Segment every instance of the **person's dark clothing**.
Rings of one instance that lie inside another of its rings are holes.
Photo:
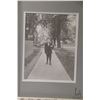
[[[49,55],[52,53],[52,49],[51,44],[46,43],[45,46],[45,52],[48,56]]]
[[[48,61],[51,66],[51,55],[46,55],[47,57],[47,62],[46,62],[48,65]]]
[[[45,51],[47,59],[47,65],[49,60],[49,64],[51,64],[51,60],[52,50],[52,44],[51,43],[47,44],[49,43],[45,43]]]

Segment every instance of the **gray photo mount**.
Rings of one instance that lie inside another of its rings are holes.
[[[42,97],[65,98],[82,98],[83,96],[83,2],[81,1],[47,1],[37,1],[39,2],[33,1],[18,1],[18,97]],[[66,83],[60,82],[62,83],[56,82],[28,82],[22,81],[22,74],[23,56],[23,47],[24,49],[23,41],[24,31],[23,33],[24,21],[24,12],[45,12],[62,13],[78,13],[79,15],[78,32],[78,40],[77,57],[77,65],[76,82],[74,83]]]

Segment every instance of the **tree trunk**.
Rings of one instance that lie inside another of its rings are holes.
[[[57,48],[61,48],[60,37],[59,35],[57,38]]]
[[[54,44],[55,46],[56,39],[55,37],[54,40]]]
[[[56,32],[57,42],[57,48],[61,48],[60,38],[61,26],[61,20],[59,15],[58,14],[57,18],[56,22],[57,20],[56,24],[56,28],[57,28],[56,30],[57,34]]]

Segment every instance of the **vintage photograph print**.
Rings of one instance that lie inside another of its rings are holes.
[[[77,66],[77,56],[78,36],[78,22],[79,14],[77,13],[60,13],[40,12],[24,12],[24,22],[23,27],[24,25],[23,31],[24,29],[23,46],[23,60],[22,79],[23,81],[38,82],[59,82],[74,83],[76,82]]]

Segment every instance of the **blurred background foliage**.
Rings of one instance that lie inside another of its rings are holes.
[[[61,48],[63,44],[64,45],[69,45],[67,44],[74,46],[75,46],[76,30],[76,15],[74,14],[53,14],[31,13],[25,13],[25,39],[28,40],[33,41],[33,43],[38,45],[43,44],[48,40],[46,39],[50,39],[54,45],[58,48]]]

